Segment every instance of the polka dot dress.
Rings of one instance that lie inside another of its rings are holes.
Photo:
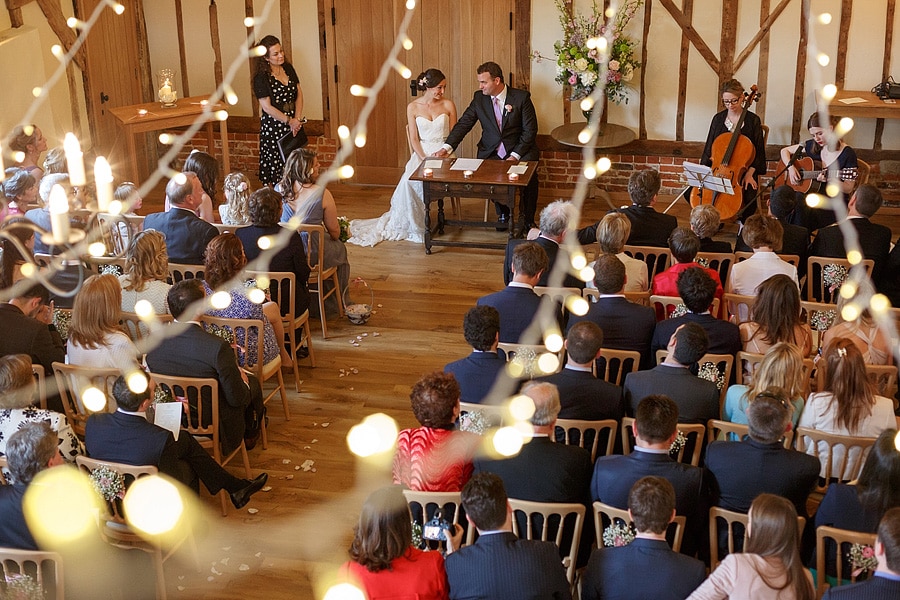
[[[265,184],[274,184],[281,180],[284,167],[284,161],[281,156],[277,143],[278,139],[290,132],[290,126],[261,111],[261,119],[259,139],[260,148],[259,179]],[[272,106],[280,108],[288,103],[292,108],[284,112],[289,117],[295,116],[293,107],[297,99],[297,76],[291,65],[285,64],[285,69],[289,77],[290,82],[287,86],[268,73],[258,73],[255,78],[254,87],[258,98],[269,97]]]

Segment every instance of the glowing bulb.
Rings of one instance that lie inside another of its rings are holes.
[[[92,386],[84,390],[82,393],[81,399],[85,407],[92,412],[99,412],[105,409],[107,405],[107,399],[105,393],[96,387]]]
[[[41,96],[43,92],[43,91],[42,87],[37,86],[32,89],[32,95],[36,98]]]
[[[171,134],[167,133],[161,133],[158,137],[159,142],[164,145],[170,145],[175,141],[175,136]]]
[[[822,204],[823,200],[821,195],[813,193],[806,195],[805,201],[808,207],[815,208]]]
[[[830,58],[827,54],[823,53],[819,53],[817,57],[817,61],[820,66],[824,67],[828,65],[830,62]]]
[[[351,428],[347,436],[347,442],[351,452],[361,457],[365,457],[393,450],[398,431],[396,421],[383,413],[376,413],[366,417],[361,423]]]
[[[114,200],[110,202],[108,210],[109,213],[113,215],[118,215],[122,214],[124,207],[122,202],[118,200]]]
[[[342,165],[338,170],[338,176],[343,179],[348,179],[354,176],[354,168],[350,165]]]
[[[173,483],[158,475],[149,475],[135,479],[127,491],[122,504],[128,523],[137,529],[154,536],[163,534],[173,529],[180,519],[184,509],[184,504],[177,488]]]
[[[94,170],[96,193],[98,210],[101,212],[107,212],[113,199],[113,181],[114,181],[110,164],[105,157],[99,156],[95,161]]]
[[[587,265],[587,259],[585,255],[581,252],[577,252],[571,255],[571,265],[575,270],[579,270],[583,268]]]
[[[601,52],[606,51],[608,46],[608,41],[605,37],[596,38],[596,49]]]
[[[25,152],[23,151],[16,151],[12,154],[14,161],[19,162],[20,162],[24,161],[25,157]]]
[[[223,87],[227,103],[231,105],[236,105],[238,102],[238,96],[230,85],[224,83]]]
[[[79,26],[80,26],[81,23],[77,18],[73,17],[69,17],[66,21],[67,26],[70,28],[74,29]]]
[[[403,48],[408,51],[412,49],[414,44],[410,38],[407,37],[403,40],[402,44]]]
[[[593,109],[595,103],[592,97],[588,96],[581,100],[580,105],[580,109],[583,111],[589,111]]]
[[[255,47],[251,50],[251,54],[255,56],[260,57],[266,55],[268,50],[265,46],[260,45]]]
[[[854,303],[846,304],[841,311],[841,316],[844,321],[853,321],[857,319],[860,314],[860,310],[858,306]]]
[[[152,304],[146,299],[143,299],[136,302],[134,308],[136,314],[143,319],[147,319],[155,315],[155,311]]]
[[[826,84],[823,88],[821,94],[823,99],[829,101],[833,99],[837,93],[837,89],[836,85],[832,84]]]
[[[416,1],[414,0],[407,0],[405,5],[407,10],[411,10],[410,11],[414,9],[416,5]]]
[[[211,306],[215,309],[221,310],[227,308],[231,303],[231,296],[228,292],[224,291],[220,291],[213,294],[210,298],[210,302]]]
[[[509,457],[517,454],[521,449],[523,442],[522,435],[514,427],[502,427],[496,431],[492,439],[493,447],[500,455]]]
[[[899,430],[897,434],[895,437],[894,443],[895,447],[899,452],[900,450],[900,432]]]
[[[559,370],[560,362],[558,356],[555,354],[548,352],[540,355],[537,362],[538,368],[544,373],[550,374],[555,373]]]
[[[830,24],[832,21],[832,16],[829,12],[825,12],[820,14],[818,19],[821,24],[826,25]]]
[[[597,177],[597,173],[596,168],[590,165],[586,165],[583,171],[584,177],[589,180],[593,180]]]
[[[578,274],[579,279],[586,282],[593,281],[595,274],[594,268],[590,266],[586,266],[585,268],[580,270]]]
[[[544,339],[544,343],[548,350],[552,352],[559,352],[563,347],[563,339],[560,333],[556,332],[548,333]]]
[[[834,129],[835,133],[840,139],[854,127],[854,122],[852,118],[848,117],[842,117],[838,122]]]
[[[874,294],[870,300],[870,308],[873,314],[878,315],[886,314],[891,307],[890,300],[884,294]]]
[[[270,285],[270,278],[265,275],[259,275],[256,280],[256,284],[257,288],[264,290],[268,289]]]
[[[369,89],[361,85],[355,84],[350,87],[350,91],[351,95],[359,97],[364,97],[369,95]]]
[[[118,15],[124,14],[125,9],[124,5],[113,1],[107,0],[107,2],[112,8],[114,12]]]
[[[137,394],[141,394],[146,391],[149,385],[148,379],[143,372],[138,370],[129,374],[127,378],[127,385],[131,391]]]
[[[272,236],[263,236],[258,239],[257,243],[258,247],[262,250],[267,250],[272,247]]]
[[[526,395],[521,394],[511,398],[509,405],[509,410],[514,419],[520,421],[530,420],[535,411],[535,407],[533,399]]]
[[[20,266],[20,271],[24,279],[25,278],[29,278],[36,274],[35,264],[26,262]]]
[[[179,185],[184,185],[187,181],[187,177],[184,173],[178,172],[180,173],[175,174],[173,178]]]
[[[860,263],[863,257],[859,251],[854,249],[847,252],[847,260],[852,264],[850,265],[855,265]]]
[[[80,471],[72,468],[51,468],[40,471],[27,488],[23,500],[23,510],[30,530],[41,546],[55,547],[81,539],[92,532],[96,535],[97,522],[95,516],[99,501],[99,497],[92,487],[87,477]]]
[[[826,195],[829,197],[834,197],[840,194],[841,190],[838,184],[834,182],[827,182],[825,189]]]
[[[64,149],[68,169],[69,181],[73,186],[82,186],[86,184],[86,177],[83,158],[83,153],[78,139],[73,132],[67,132],[64,138]]]
[[[255,25],[255,21],[253,17],[245,17],[244,22],[243,20],[244,25],[246,28],[250,28],[254,26]]]
[[[229,115],[228,111],[223,109],[224,110],[219,110],[214,113],[214,116],[216,120],[221,121],[225,121],[227,120]]]
[[[590,140],[592,134],[591,133],[590,129],[586,127],[579,132],[578,137],[578,141],[583,144],[587,144]]]
[[[604,173],[608,171],[611,167],[611,160],[607,157],[601,157],[597,162],[597,171],[600,173]]]
[[[54,44],[51,48],[51,53],[58,59],[63,59],[65,54],[62,48],[59,44]]]
[[[513,379],[517,379],[523,376],[525,372],[524,365],[517,361],[509,361],[506,365],[506,370],[509,377]]]
[[[575,296],[570,296],[571,301],[567,301],[567,306],[571,313],[577,316],[584,316],[589,311],[589,303],[583,297]]]
[[[355,137],[354,142],[355,147],[361,148],[366,145],[366,136],[365,132],[360,131]]]
[[[261,289],[257,288],[253,288],[248,292],[247,296],[249,300],[255,304],[263,304],[266,300],[266,296],[265,292]]]
[[[342,125],[338,127],[338,137],[343,140],[349,139],[350,134],[350,129],[346,125]]]
[[[327,590],[322,600],[366,600],[365,594],[358,588],[349,583],[341,583],[332,586]]]
[[[850,280],[843,283],[839,291],[840,296],[848,300],[852,298],[857,294],[858,288],[857,284],[854,281]]]
[[[106,251],[106,245],[102,242],[94,242],[88,245],[88,254],[93,257],[100,257],[105,255]]]

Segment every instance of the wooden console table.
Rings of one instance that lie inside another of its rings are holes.
[[[474,247],[496,249],[506,249],[507,240],[495,243],[436,240],[432,236],[443,234],[445,225],[486,228],[492,229],[508,226],[508,234],[511,238],[516,220],[516,192],[524,189],[536,172],[537,161],[516,163],[512,161],[494,160],[484,160],[468,179],[464,175],[464,171],[450,169],[456,158],[444,158],[440,169],[433,169],[433,175],[424,177],[425,160],[409,179],[423,182],[423,197],[425,212],[425,252],[430,255],[432,246]],[[449,220],[445,218],[444,205],[444,197],[483,198],[502,203],[511,209],[508,225],[498,221],[475,221]],[[529,168],[515,181],[510,181],[507,171],[513,164],[525,164]],[[430,205],[435,199],[438,204],[437,222],[433,230],[431,224]]]
[[[838,116],[856,118],[900,118],[900,100],[893,103],[886,102],[870,91],[844,90],[839,90],[828,106],[830,113]],[[860,98],[865,101],[848,104],[840,101],[851,98]]]
[[[616,124],[608,123],[601,126],[602,133],[599,133],[591,146],[598,149],[611,148],[622,146],[634,141],[636,136],[634,132],[626,127]],[[576,122],[557,126],[551,133],[552,138],[562,144],[574,147],[583,148],[588,145],[578,141],[578,136],[588,123]]]
[[[174,107],[168,108],[162,107],[161,103],[155,102],[112,108],[111,112],[124,134],[128,154],[127,161],[129,165],[131,182],[140,184],[140,172],[135,151],[135,134],[164,130],[177,127],[191,126],[198,118],[205,118],[209,153],[214,154],[214,140],[213,125],[215,121],[214,111],[228,108],[220,102],[213,106],[212,111],[204,117],[203,112],[209,95],[180,98]],[[230,173],[230,160],[227,135],[227,120],[218,121],[222,148],[222,161],[223,173]]]

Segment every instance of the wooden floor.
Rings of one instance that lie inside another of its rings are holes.
[[[189,560],[167,562],[166,573],[169,598],[247,599],[319,598],[333,570],[348,557],[346,551],[358,510],[365,495],[377,486],[390,482],[389,465],[369,464],[353,457],[344,442],[349,429],[371,413],[383,412],[396,419],[401,428],[416,425],[408,404],[409,388],[419,377],[469,353],[461,331],[462,316],[478,297],[502,288],[502,251],[438,248],[427,257],[422,246],[404,242],[387,242],[370,249],[347,245],[353,277],[363,277],[375,293],[375,312],[366,326],[355,326],[345,319],[329,321],[329,339],[323,341],[317,320],[312,323],[317,368],[302,368],[303,390],[298,394],[288,387],[292,419],[287,422],[277,401],[270,404],[269,449],[263,451],[260,445],[249,454],[254,471],[268,471],[271,491],[257,494],[246,508],[221,518],[217,503],[204,492],[202,499],[210,526],[201,545],[201,573],[195,573]],[[389,208],[391,188],[334,185],[339,213],[356,218],[378,216]],[[586,201],[582,223],[592,222],[609,209],[607,201],[597,198]],[[463,210],[480,219],[484,203],[468,199]],[[686,224],[690,207],[681,201],[671,212]],[[722,237],[734,241],[734,226],[727,226]],[[541,197],[541,207],[554,198]],[[489,234],[503,242],[503,233]],[[625,204],[625,198],[617,197],[614,203]]]

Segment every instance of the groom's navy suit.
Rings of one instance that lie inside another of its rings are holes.
[[[494,159],[501,160],[514,153],[524,161],[535,161],[539,159],[540,153],[536,145],[538,126],[535,108],[527,91],[514,88],[507,85],[505,89],[507,94],[502,111],[501,127],[498,127],[493,106],[493,98],[479,91],[475,92],[473,99],[447,137],[445,144],[455,149],[478,121],[482,126],[482,136],[478,143],[477,157],[483,159]],[[538,179],[536,173],[522,192],[521,213],[525,223],[534,223],[538,194]],[[500,156],[497,151],[502,142],[506,154]]]

